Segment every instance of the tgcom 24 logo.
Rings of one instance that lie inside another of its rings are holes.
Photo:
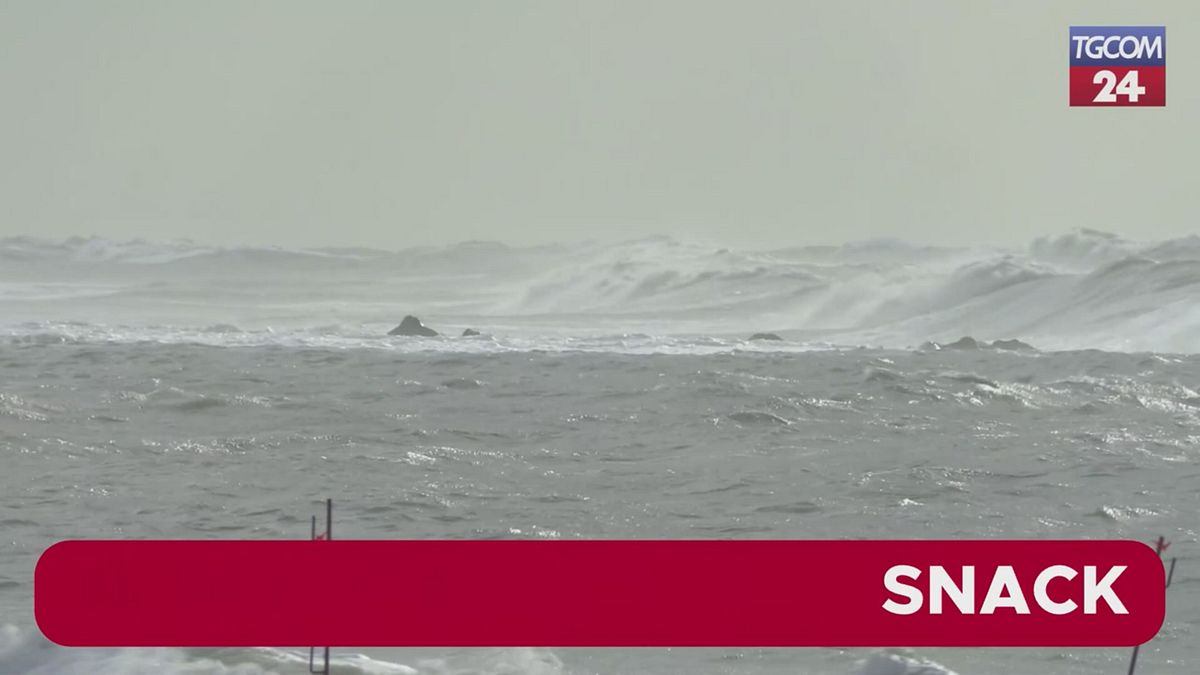
[[[1166,45],[1165,26],[1071,26],[1069,32],[1070,106],[1122,106],[1165,107],[1165,73]]]

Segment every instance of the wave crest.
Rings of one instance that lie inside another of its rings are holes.
[[[0,238],[0,259],[9,262],[0,285],[0,313],[8,318],[7,334],[41,341],[101,339],[114,333],[135,335],[149,326],[173,326],[180,335],[201,334],[201,341],[233,345],[275,340],[270,329],[327,338],[380,336],[404,314],[417,313],[446,332],[474,326],[498,337],[629,335],[735,337],[770,330],[792,341],[904,348],[971,335],[985,341],[1016,338],[1049,350],[1097,348],[1120,351],[1200,352],[1200,236],[1144,244],[1093,230],[1080,231],[1036,240],[1023,249],[933,247],[882,239],[843,245],[738,251],[655,237],[617,243],[519,247],[484,241],[392,252],[368,249],[215,248],[184,242],[161,244],[82,239],[53,242],[29,238]],[[28,328],[48,325],[63,328],[49,331]]]

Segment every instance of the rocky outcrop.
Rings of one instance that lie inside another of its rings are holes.
[[[762,333],[756,333],[750,336],[748,340],[755,341],[765,340],[772,341],[781,341],[784,339],[777,334],[764,332]]]
[[[965,336],[953,342],[945,345],[942,347],[946,349],[968,350],[979,349],[981,344],[971,336]]]
[[[422,336],[427,337],[438,336],[437,332],[423,325],[419,319],[412,315],[406,315],[397,327],[388,332],[388,335],[397,336]]]
[[[995,349],[1013,351],[1038,351],[1033,346],[1020,340],[1014,339],[1008,340],[997,340],[991,343],[991,347]]]
[[[476,330],[471,328],[467,328],[462,332],[462,337],[468,337],[479,336],[482,334]]]
[[[925,351],[990,349],[1006,351],[1038,351],[1032,345],[1016,339],[1004,340],[997,340],[989,344],[984,341],[979,341],[969,336],[965,336],[951,343],[945,344],[930,341],[922,344],[920,350]]]

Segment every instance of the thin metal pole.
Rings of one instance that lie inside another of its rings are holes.
[[[314,674],[315,656],[315,647],[310,647],[309,666],[309,672]],[[310,540],[316,540],[316,515],[311,516]]]
[[[326,533],[325,537],[326,541],[332,541],[332,498],[326,498]],[[326,646],[324,649],[324,666],[323,675],[329,675],[330,671],[330,647]]]
[[[1165,551],[1169,548],[1170,542],[1166,541],[1164,536],[1160,535],[1155,545],[1156,551],[1161,560]],[[1129,668],[1128,675],[1134,675],[1140,650],[1140,645],[1136,645],[1133,649]],[[1178,559],[1172,556],[1165,584],[1165,588],[1169,588],[1171,584],[1177,560]]]
[[[319,671],[314,669],[316,647],[310,647],[309,669],[310,673],[317,675],[330,675],[330,647],[327,646],[323,648],[323,668]],[[332,498],[326,498],[326,529],[324,535],[324,540],[328,541],[332,539]],[[317,537],[316,525],[317,516],[313,515],[311,518],[311,539],[316,541]]]

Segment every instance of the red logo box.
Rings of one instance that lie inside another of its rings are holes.
[[[1070,106],[1165,107],[1165,64],[1166,44],[1165,27],[1128,26],[1121,27],[1071,26],[1069,35],[1070,55]]]

